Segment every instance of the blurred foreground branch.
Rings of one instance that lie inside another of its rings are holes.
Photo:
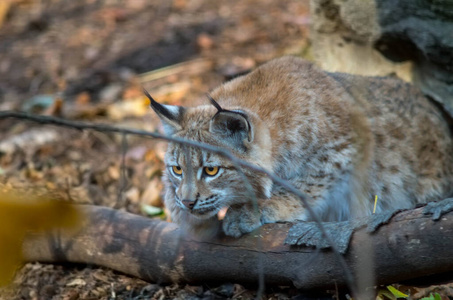
[[[315,221],[321,234],[327,242],[332,248],[336,261],[340,266],[342,273],[338,275],[344,278],[353,294],[356,294],[356,289],[352,275],[343,257],[338,250],[337,246],[326,232],[319,216],[312,209],[307,200],[307,196],[287,181],[282,179],[268,170],[249,163],[236,157],[232,152],[227,149],[216,147],[210,145],[176,137],[164,136],[160,134],[142,130],[121,128],[103,124],[85,123],[47,116],[35,115],[21,112],[9,111],[0,111],[0,119],[8,118],[12,118],[28,120],[44,124],[50,124],[82,130],[86,129],[90,129],[103,132],[129,134],[152,137],[193,147],[197,147],[204,150],[219,154],[230,160],[235,167],[243,167],[266,174],[270,178],[277,184],[283,187],[298,197],[303,203],[309,214]],[[266,249],[266,245],[263,243],[263,249]],[[285,233],[282,237],[283,239],[286,235]],[[93,242],[97,241],[94,238]],[[257,264],[253,266],[256,268]]]
[[[108,267],[143,279],[160,283],[169,282],[205,283],[210,282],[222,282],[257,283],[263,276],[267,285],[293,285],[305,289],[343,287],[355,288],[355,283],[365,274],[375,274],[374,284],[390,283],[453,270],[453,239],[444,239],[453,233],[453,217],[449,203],[439,209],[439,216],[446,213],[441,220],[434,221],[422,213],[422,208],[400,213],[393,218],[389,224],[383,225],[374,233],[370,233],[364,228],[355,229],[344,257],[340,254],[336,245],[320,221],[316,222],[323,239],[332,249],[322,250],[309,247],[284,245],[291,224],[269,224],[239,239],[220,237],[208,241],[182,235],[176,224],[152,220],[120,211],[92,206],[84,207],[87,218],[79,233],[74,236],[57,230],[50,234],[38,233],[23,245],[27,261],[88,263]],[[305,203],[307,197],[289,183],[269,171],[248,163],[237,158],[228,150],[188,140],[165,136],[155,133],[141,130],[121,128],[103,124],[84,123],[56,118],[2,110],[0,118],[14,118],[84,130],[89,129],[96,131],[146,136],[183,144],[213,152],[230,159],[236,167],[242,166],[266,174],[275,182],[296,195]],[[301,236],[308,235],[301,231]],[[312,209],[306,204],[307,209]]]
[[[51,195],[39,196],[32,191],[28,192],[7,192],[0,188],[0,276],[0,287],[11,282],[17,267],[22,265],[24,260],[21,249],[25,236],[30,232],[38,232],[42,233],[47,232],[53,228],[64,228],[68,234],[68,229],[76,230],[80,222],[83,217],[79,210],[79,206],[59,201],[52,200]]]
[[[288,246],[283,243],[291,224],[267,224],[256,231],[237,239],[224,237],[208,240],[203,240],[184,235],[175,224],[152,220],[132,214],[95,206],[84,206],[84,212],[87,217],[79,233],[74,236],[60,231],[55,231],[51,234],[36,234],[25,242],[25,256],[28,261],[85,263],[103,266],[150,281],[161,283],[176,282],[195,283],[232,282],[258,284],[259,272],[264,272],[266,285],[294,285],[299,288],[308,289],[343,287],[348,285],[333,250],[320,251],[313,248]],[[344,258],[353,271],[355,279],[365,272],[375,273],[375,284],[386,284],[434,274],[439,274],[453,270],[453,239],[449,238],[453,233],[453,212],[446,213],[439,221],[433,221],[431,216],[424,214],[423,207],[398,213],[390,223],[382,226],[375,233],[369,234],[365,228],[358,229],[353,235],[349,249]],[[366,270],[361,270],[360,262],[357,258],[362,256],[365,245],[371,245],[374,252],[375,262]],[[264,264],[262,268],[255,267],[260,263]]]

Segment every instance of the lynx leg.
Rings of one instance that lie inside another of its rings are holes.
[[[303,216],[303,211],[305,210],[300,199],[288,193],[275,195],[268,199],[258,199],[256,204],[250,202],[245,204],[233,206],[229,208],[223,221],[222,228],[226,235],[237,237],[250,232],[267,223],[274,223],[280,221],[294,221]]]

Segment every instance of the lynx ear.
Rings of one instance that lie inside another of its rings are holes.
[[[155,101],[148,92],[144,90],[145,95],[149,98],[151,108],[154,110],[161,120],[164,127],[165,133],[168,135],[172,135],[176,132],[182,129],[180,124],[186,108],[180,106],[166,105],[161,104]]]
[[[214,117],[210,121],[209,131],[220,136],[237,148],[239,148],[245,151],[247,149],[246,145],[253,141],[253,131],[248,119],[247,115],[241,111],[222,110],[224,109],[218,111]]]

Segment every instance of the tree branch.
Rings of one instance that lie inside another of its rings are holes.
[[[180,138],[162,135],[157,133],[142,130],[122,128],[103,124],[85,123],[58,118],[54,117],[37,115],[13,111],[0,111],[0,119],[11,118],[27,120],[43,124],[49,124],[82,130],[89,129],[104,132],[128,134],[151,137],[157,139],[161,139],[189,146],[195,147],[221,155],[227,158],[237,167],[241,166],[259,172],[264,173],[276,183],[280,185],[298,197],[303,203],[309,214],[316,223],[323,237],[332,248],[338,262],[343,270],[343,275],[349,283],[350,290],[355,294],[356,287],[353,284],[353,277],[346,263],[338,250],[336,245],[326,232],[319,217],[313,210],[309,204],[308,197],[289,182],[282,179],[270,171],[249,163],[236,157],[232,152],[227,149],[212,146],[207,144]]]
[[[333,251],[285,245],[284,241],[291,224],[267,224],[256,231],[237,239],[221,237],[210,240],[203,240],[184,235],[175,224],[158,221],[107,208],[92,206],[83,206],[87,218],[77,235],[57,230],[50,234],[40,234],[29,237],[24,244],[25,256],[28,261],[85,263],[103,266],[149,281],[161,283],[175,282],[190,283],[232,282],[258,284],[259,272],[264,272],[266,285],[294,285],[299,288],[308,289],[322,289],[347,286],[347,282],[342,269]],[[434,274],[439,274],[453,270],[453,222],[453,212],[448,212],[438,221],[433,221],[430,216],[423,214],[423,207],[398,213],[389,224],[383,225],[374,233],[368,233],[366,228],[358,229],[353,235],[349,249],[343,258],[352,269],[356,280],[363,276],[364,272],[375,275],[373,284],[386,284]],[[370,249],[375,253],[366,252],[366,256],[375,258],[367,269],[363,269],[363,252]]]

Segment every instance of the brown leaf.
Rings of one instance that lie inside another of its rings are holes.
[[[214,44],[214,41],[211,36],[205,33],[202,33],[197,36],[197,46],[203,50],[208,50],[212,48]]]
[[[140,193],[137,187],[132,187],[132,188],[125,192],[125,196],[130,202],[135,203],[139,203],[140,197]]]
[[[123,99],[127,100],[132,99],[143,97],[143,91],[141,87],[136,86],[132,86],[126,88],[123,93]]]
[[[150,206],[162,207],[161,192],[163,188],[162,181],[158,178],[156,177],[150,181],[146,187],[144,191],[140,200],[140,203],[152,205]]]
[[[86,281],[81,278],[77,278],[75,279],[70,282],[65,285],[67,286],[85,286],[87,284]]]
[[[107,114],[111,120],[121,120],[127,117],[139,117],[143,116],[149,112],[149,102],[147,98],[142,94],[140,97],[126,101],[117,102],[112,104],[107,107]]]
[[[60,134],[56,130],[48,128],[42,129],[31,129],[21,133],[0,141],[0,152],[7,154],[12,153],[18,149],[32,153],[42,146],[58,141],[60,138]]]
[[[91,97],[89,93],[87,92],[81,92],[83,93],[79,93],[76,97],[76,104],[79,105],[83,105],[87,104],[91,101]]]
[[[115,180],[118,180],[120,177],[120,171],[118,166],[109,166],[108,169],[108,173],[111,178]]]
[[[44,110],[43,115],[52,116],[60,116],[62,115],[63,101],[60,97],[57,97],[51,105]]]

